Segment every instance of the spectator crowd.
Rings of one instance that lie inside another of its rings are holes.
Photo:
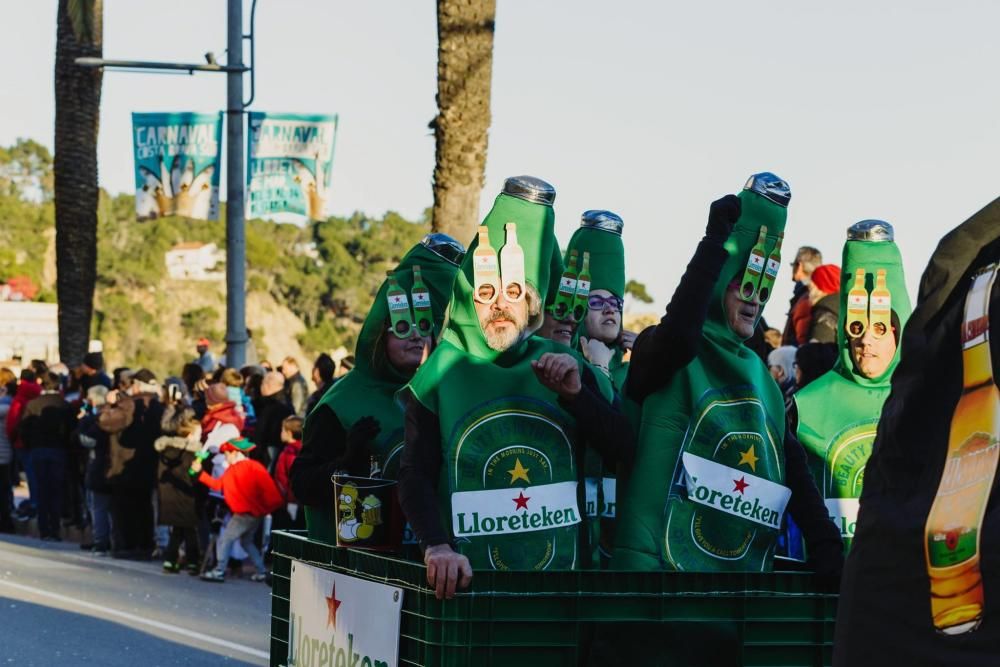
[[[217,364],[210,351],[210,340],[197,340],[197,356],[175,376],[161,378],[148,369],[117,368],[108,376],[102,352],[90,352],[76,369],[35,359],[17,373],[4,366],[0,371],[0,533],[30,533],[34,521],[39,539],[56,543],[71,534],[83,536],[79,547],[97,556],[139,560],[162,559],[165,572],[187,571],[209,581],[224,581],[227,571],[241,573],[243,560],[254,564],[253,581],[266,579],[265,553],[271,528],[304,528],[304,519],[289,486],[288,471],[300,447],[305,414],[350,366],[350,357],[338,363],[324,353],[313,364],[311,394],[296,359],[286,356],[276,368],[266,361],[236,369]],[[23,484],[28,494],[14,493]]]

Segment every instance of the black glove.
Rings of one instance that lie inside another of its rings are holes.
[[[381,428],[378,420],[371,416],[361,418],[351,426],[346,435],[346,450],[344,459],[347,469],[353,473],[360,471],[367,472],[371,451],[370,443],[380,432]]]
[[[706,232],[706,237],[723,242],[728,238],[741,214],[741,202],[735,195],[729,194],[711,203]]]

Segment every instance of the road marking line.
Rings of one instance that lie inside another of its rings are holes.
[[[5,586],[42,597],[50,598],[64,603],[68,605],[99,612],[105,615],[119,618],[131,622],[147,626],[196,640],[203,643],[210,644],[240,652],[256,657],[266,659],[270,658],[268,652],[243,646],[237,643],[209,636],[178,626],[149,619],[136,615],[100,605],[95,604],[41,589],[0,579],[0,586]]]
[[[9,550],[3,550],[0,554],[0,566],[10,563],[24,566],[30,568],[44,568],[50,570],[74,570],[78,571],[87,569],[82,566],[64,562],[58,559],[33,556]]]

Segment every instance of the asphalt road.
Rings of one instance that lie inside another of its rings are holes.
[[[266,665],[269,642],[270,589],[264,584],[237,579],[221,584],[206,583],[185,573],[165,574],[157,562],[120,561],[83,552],[74,543],[44,543],[28,537],[4,536],[0,539],[0,663],[20,666],[81,665],[131,666]]]

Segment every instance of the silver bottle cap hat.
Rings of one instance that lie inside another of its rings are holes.
[[[864,241],[871,242],[894,242],[894,230],[891,224],[885,221],[873,219],[868,219],[856,223],[850,226],[847,231],[847,236],[848,240]]]
[[[787,208],[791,198],[791,194],[790,187],[787,182],[770,172],[761,172],[750,177],[746,183],[743,189],[752,191],[781,206]]]
[[[464,246],[449,235],[441,233],[429,233],[419,243],[446,261],[456,266],[460,265],[464,257],[466,250]]]
[[[581,217],[581,227],[594,228],[613,233],[620,236],[622,235],[623,227],[623,221],[621,217],[613,212],[605,210],[586,210]]]
[[[531,176],[522,175],[507,178],[504,183],[502,193],[530,202],[551,206],[554,202],[556,192],[554,187],[541,179]]]

